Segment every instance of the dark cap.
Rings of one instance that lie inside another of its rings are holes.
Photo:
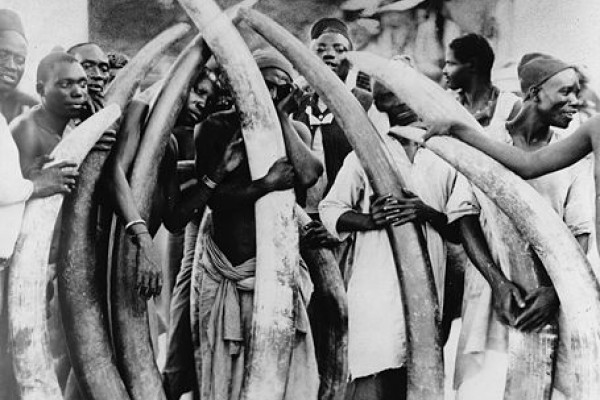
[[[11,10],[7,9],[0,9],[0,31],[13,31],[19,33],[23,38],[27,38],[25,36],[23,25],[20,16],[15,12]]]
[[[540,53],[528,53],[523,56],[517,68],[519,78],[522,92],[526,95],[530,90],[532,88],[539,86],[558,73],[569,68],[574,68],[574,66],[566,63],[556,58],[546,54]]]
[[[323,34],[329,32],[341,34],[342,36],[346,37],[349,42],[352,43],[347,25],[341,20],[336,18],[329,17],[327,18],[323,18],[314,23],[311,28],[310,34],[311,40],[317,39]]]

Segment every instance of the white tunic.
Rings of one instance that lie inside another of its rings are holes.
[[[348,289],[349,323],[349,366],[352,379],[371,375],[387,369],[402,367],[405,361],[406,351],[406,340],[403,310],[399,284],[389,240],[385,229],[357,233],[354,252],[354,259]],[[424,202],[438,211],[446,213],[450,222],[469,214],[477,213],[470,188],[465,178],[427,149],[419,149],[412,164],[408,160],[401,145],[396,140],[386,140],[395,163],[401,163],[400,167],[409,189],[418,195]],[[368,214],[373,192],[366,175],[356,155],[353,151],[347,157],[330,191],[319,207],[322,222],[329,232],[342,241],[351,233],[337,231],[336,224],[341,215],[351,210]],[[446,255],[446,249],[441,237],[433,227],[426,223],[424,231],[439,299],[443,301]]]

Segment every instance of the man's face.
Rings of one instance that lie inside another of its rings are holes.
[[[577,111],[576,106],[578,104],[579,82],[577,75],[574,69],[570,68],[558,73],[542,84],[537,94],[538,101],[537,106],[538,111],[547,124],[561,128],[567,128],[574,115]]]
[[[84,70],[78,63],[60,62],[53,66],[47,78],[44,82],[38,82],[38,90],[45,108],[52,113],[65,118],[75,118],[80,115],[86,102],[87,96],[87,78]]]
[[[213,83],[208,78],[204,78],[197,82],[190,90],[187,102],[187,108],[189,115],[193,118],[195,122],[199,122],[203,115],[205,115],[206,110],[215,93],[215,88]]]
[[[27,42],[21,35],[13,31],[0,31],[0,93],[14,90],[23,76],[27,54]]]
[[[348,68],[347,63],[342,63],[343,55],[350,49],[350,43],[348,39],[341,34],[333,32],[325,32],[319,37],[313,40],[310,47],[313,52],[338,75],[341,79],[345,79],[348,73]]]
[[[446,52],[444,69],[442,71],[447,83],[447,87],[453,90],[463,89],[466,85],[466,83],[471,74],[470,68],[470,64],[460,62],[456,58],[452,49],[448,48]]]
[[[91,95],[103,93],[110,76],[110,72],[108,56],[104,53],[100,47],[94,44],[87,44],[73,49],[72,53],[78,60],[84,69],[88,79],[88,89]]]
[[[277,68],[264,68],[260,70],[262,74],[273,101],[277,103],[287,96],[290,92],[292,88],[292,82],[291,78],[288,74],[281,70]]]

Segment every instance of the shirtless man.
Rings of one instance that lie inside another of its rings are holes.
[[[34,98],[18,90],[17,87],[24,73],[25,65],[28,49],[28,45],[20,18],[17,14],[10,10],[0,9],[0,112],[9,124],[16,117],[33,106],[38,103]]]
[[[110,71],[109,58],[101,48],[96,43],[82,43],[71,47],[67,52],[72,55],[80,62],[86,73],[88,82],[89,108],[84,119],[88,116],[96,112],[103,107],[104,101],[104,93],[110,77]]]
[[[272,51],[255,52],[255,58],[276,106],[284,138],[288,159],[282,158],[275,162],[264,177],[253,181],[250,176],[249,166],[246,161],[228,175],[216,189],[209,203],[212,210],[212,233],[205,236],[200,265],[204,270],[202,288],[200,296],[200,340],[202,356],[202,378],[200,398],[235,398],[241,388],[245,356],[249,348],[253,293],[252,289],[240,290],[235,289],[239,297],[237,301],[241,311],[241,321],[232,321],[241,324],[243,338],[233,355],[230,342],[219,329],[211,329],[211,311],[219,300],[216,295],[219,280],[228,279],[224,276],[218,279],[214,274],[223,274],[222,269],[230,265],[245,277],[251,277],[256,254],[255,203],[259,198],[273,191],[291,189],[295,184],[302,187],[312,186],[322,172],[322,165],[311,152],[308,146],[310,134],[304,125],[290,119],[288,114],[291,100],[292,67],[281,55]],[[238,113],[233,109],[212,115],[201,125],[196,140],[197,160],[197,172],[199,176],[209,173],[221,158],[227,142],[241,130]],[[288,383],[287,396],[294,396],[298,390],[312,393],[316,371],[309,371],[311,367],[309,362],[290,367],[307,380],[291,379]],[[296,350],[306,348],[306,335],[297,335]],[[307,354],[310,360],[314,355]],[[307,398],[301,396],[291,398]]]

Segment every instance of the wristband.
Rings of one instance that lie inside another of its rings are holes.
[[[125,225],[125,231],[128,232],[131,227],[138,224],[142,224],[145,226],[146,226],[146,222],[142,219],[138,219],[140,220],[135,220],[130,222]]]
[[[205,185],[211,189],[215,189],[217,185],[217,183],[215,182],[206,175],[204,175],[201,180]]]

